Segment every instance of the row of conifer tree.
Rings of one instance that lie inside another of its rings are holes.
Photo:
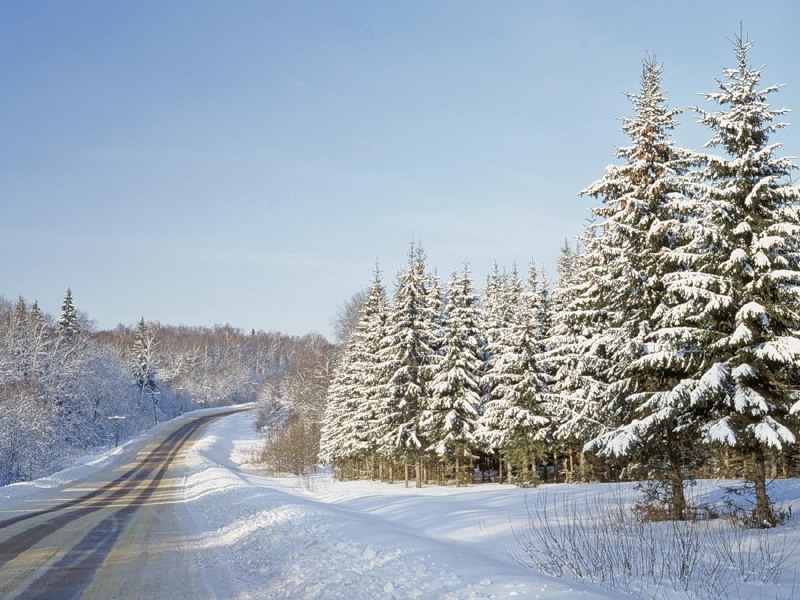
[[[711,109],[692,108],[711,136],[703,152],[680,148],[671,137],[682,109],[669,108],[661,86],[662,66],[653,59],[644,60],[640,92],[628,94],[634,113],[621,121],[631,143],[616,150],[617,163],[606,168],[604,175],[580,193],[596,200],[591,219],[576,250],[564,246],[553,291],[532,268],[524,286],[515,270],[492,272],[479,302],[466,268],[453,276],[444,293],[426,267],[422,248],[412,245],[407,267],[398,276],[389,300],[378,272],[330,387],[321,443],[322,457],[331,463],[339,476],[415,477],[418,482],[466,473],[464,466],[501,460],[519,481],[567,473],[571,477],[626,476],[661,481],[669,517],[687,518],[686,480],[705,473],[742,475],[754,488],[753,523],[769,527],[777,521],[765,488],[770,468],[792,475],[800,399],[800,189],[792,183],[793,160],[777,156],[781,144],[771,141],[786,110],[772,108],[768,101],[781,86],[760,87],[761,69],[750,66],[751,43],[741,34],[734,39],[735,65],[725,70],[714,92],[703,94]]]

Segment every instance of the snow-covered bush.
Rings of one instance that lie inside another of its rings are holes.
[[[511,553],[517,562],[549,575],[599,583],[611,589],[653,598],[654,591],[670,588],[684,597],[700,599],[715,598],[741,598],[748,584],[773,585],[776,597],[782,597],[779,583],[783,569],[798,545],[787,542],[787,533],[775,530],[745,530],[723,519],[657,522],[640,519],[620,491],[597,503],[581,502],[573,495],[551,496],[542,491],[533,505],[528,504],[528,524],[514,533],[519,549]]]

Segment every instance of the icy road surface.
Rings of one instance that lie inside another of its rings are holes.
[[[266,478],[244,468],[258,439],[247,411],[196,425],[196,417],[207,418],[212,411],[199,411],[160,426],[120,448],[45,480],[0,488],[0,597],[43,598],[285,598],[298,599],[455,598],[544,598],[548,599],[619,598],[618,594],[538,575],[514,562],[507,554],[516,550],[512,529],[525,523],[525,490],[493,485],[458,488],[428,487],[420,490],[369,482],[339,483],[326,476],[310,478]]]
[[[27,598],[96,598],[156,597],[162,589],[170,589],[175,574],[182,576],[184,593],[207,595],[208,589],[192,555],[185,533],[192,530],[191,523],[185,520],[184,497],[185,456],[201,428],[219,416],[207,414],[193,419],[182,419],[158,436],[152,436],[126,461],[119,460],[65,486],[30,495],[19,503],[3,503],[0,512],[0,596]]]

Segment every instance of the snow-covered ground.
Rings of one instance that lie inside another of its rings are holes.
[[[231,416],[212,425],[190,455],[187,501],[207,532],[206,544],[227,549],[243,597],[298,598],[553,598],[621,598],[627,595],[595,584],[546,576],[518,564],[513,557],[522,550],[514,534],[526,531],[529,507],[536,507],[544,494],[552,505],[566,497],[575,499],[578,507],[635,500],[632,485],[558,485],[526,490],[504,485],[487,484],[463,488],[430,486],[420,489],[370,482],[336,482],[329,476],[271,478],[255,474],[247,464],[258,441],[248,414]],[[785,563],[779,585],[753,581],[749,583],[732,582],[727,589],[732,598],[788,599],[794,596],[793,580],[800,561],[799,551]],[[776,493],[783,505],[800,511],[800,481],[777,482]],[[644,586],[640,594],[635,581],[629,591],[634,597],[687,598],[685,591]],[[715,500],[728,482],[706,483],[696,493]],[[777,533],[788,537],[787,548],[793,549],[800,537],[796,524],[792,522]]]
[[[553,599],[630,597],[617,590],[610,591],[601,584],[543,575],[514,561],[521,548],[514,535],[526,531],[529,507],[539,506],[545,494],[553,507],[565,497],[577,499],[576,505],[590,512],[605,501],[634,500],[632,486],[598,484],[545,486],[529,490],[491,484],[463,488],[431,486],[419,489],[369,482],[335,482],[328,476],[272,478],[260,475],[248,464],[258,441],[250,413],[239,413],[216,421],[204,428],[186,458],[184,504],[189,544],[215,596],[229,598],[355,599],[392,598],[538,598]],[[800,560],[798,525],[793,521],[770,534],[784,540],[789,553],[777,583],[735,582],[726,588],[731,598],[776,599],[800,597],[800,582],[793,584]],[[115,450],[88,460],[86,464],[37,482],[0,488],[0,508],[7,498],[22,498],[131,458],[156,432],[151,431]],[[632,597],[679,598],[695,597],[671,586],[659,588],[635,583],[627,588]],[[785,506],[800,511],[800,482],[778,482],[774,492]],[[717,498],[722,483],[707,483],[701,494]],[[171,590],[164,590],[164,597],[180,597],[180,582]],[[733,562],[729,577],[737,578]]]
[[[259,441],[252,425],[252,416],[246,413],[222,419],[210,426],[188,456],[187,503],[196,516],[195,522],[206,532],[200,541],[209,548],[227,551],[242,598],[347,598],[352,599],[405,598],[608,598],[615,597],[597,588],[537,575],[514,562],[506,552],[516,550],[511,525],[521,526],[525,520],[524,491],[506,486],[459,488],[428,487],[419,489],[368,482],[334,482],[330,476],[271,478],[236,468],[251,459],[253,446]]]

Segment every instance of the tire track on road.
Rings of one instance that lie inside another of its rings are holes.
[[[132,477],[145,469],[153,470],[152,461],[160,462],[164,457],[157,456],[162,453],[182,435],[185,428],[201,421],[206,422],[210,417],[203,417],[184,425],[165,439],[134,467],[130,469],[119,477],[101,487],[91,491],[77,498],[64,502],[52,507],[35,511],[0,521],[0,530],[4,529],[17,523],[51,513],[60,511],[80,504],[98,497],[128,481],[141,481],[149,472]]]
[[[114,501],[130,493],[137,482],[143,481],[160,465],[171,460],[185,441],[197,428],[209,419],[203,418],[182,426],[162,442],[136,467],[118,479],[102,488],[106,492],[117,487],[109,496],[72,511],[62,513],[9,538],[0,543],[0,567],[48,536],[75,520],[102,509],[112,506]],[[12,519],[15,523],[39,516],[62,511],[96,498],[98,494],[92,492],[74,500],[60,504],[55,507]],[[121,483],[132,483],[132,487],[120,486]],[[171,447],[172,451],[163,456],[165,450]],[[137,475],[130,479],[130,474],[138,471]]]
[[[178,428],[154,448],[139,464],[111,482],[77,498],[46,509],[36,511],[0,522],[0,530],[29,519],[68,510],[0,542],[0,567],[21,555],[41,541],[76,520],[95,512],[115,506],[121,501],[128,501],[93,525],[86,534],[40,576],[22,590],[17,589],[18,598],[52,598],[55,589],[59,598],[79,598],[90,584],[96,573],[138,509],[147,503],[159,487],[168,469],[184,445],[197,430],[208,421],[240,411],[231,411],[198,418]],[[152,479],[144,489],[137,487],[152,475]],[[130,500],[125,496],[136,493]]]

